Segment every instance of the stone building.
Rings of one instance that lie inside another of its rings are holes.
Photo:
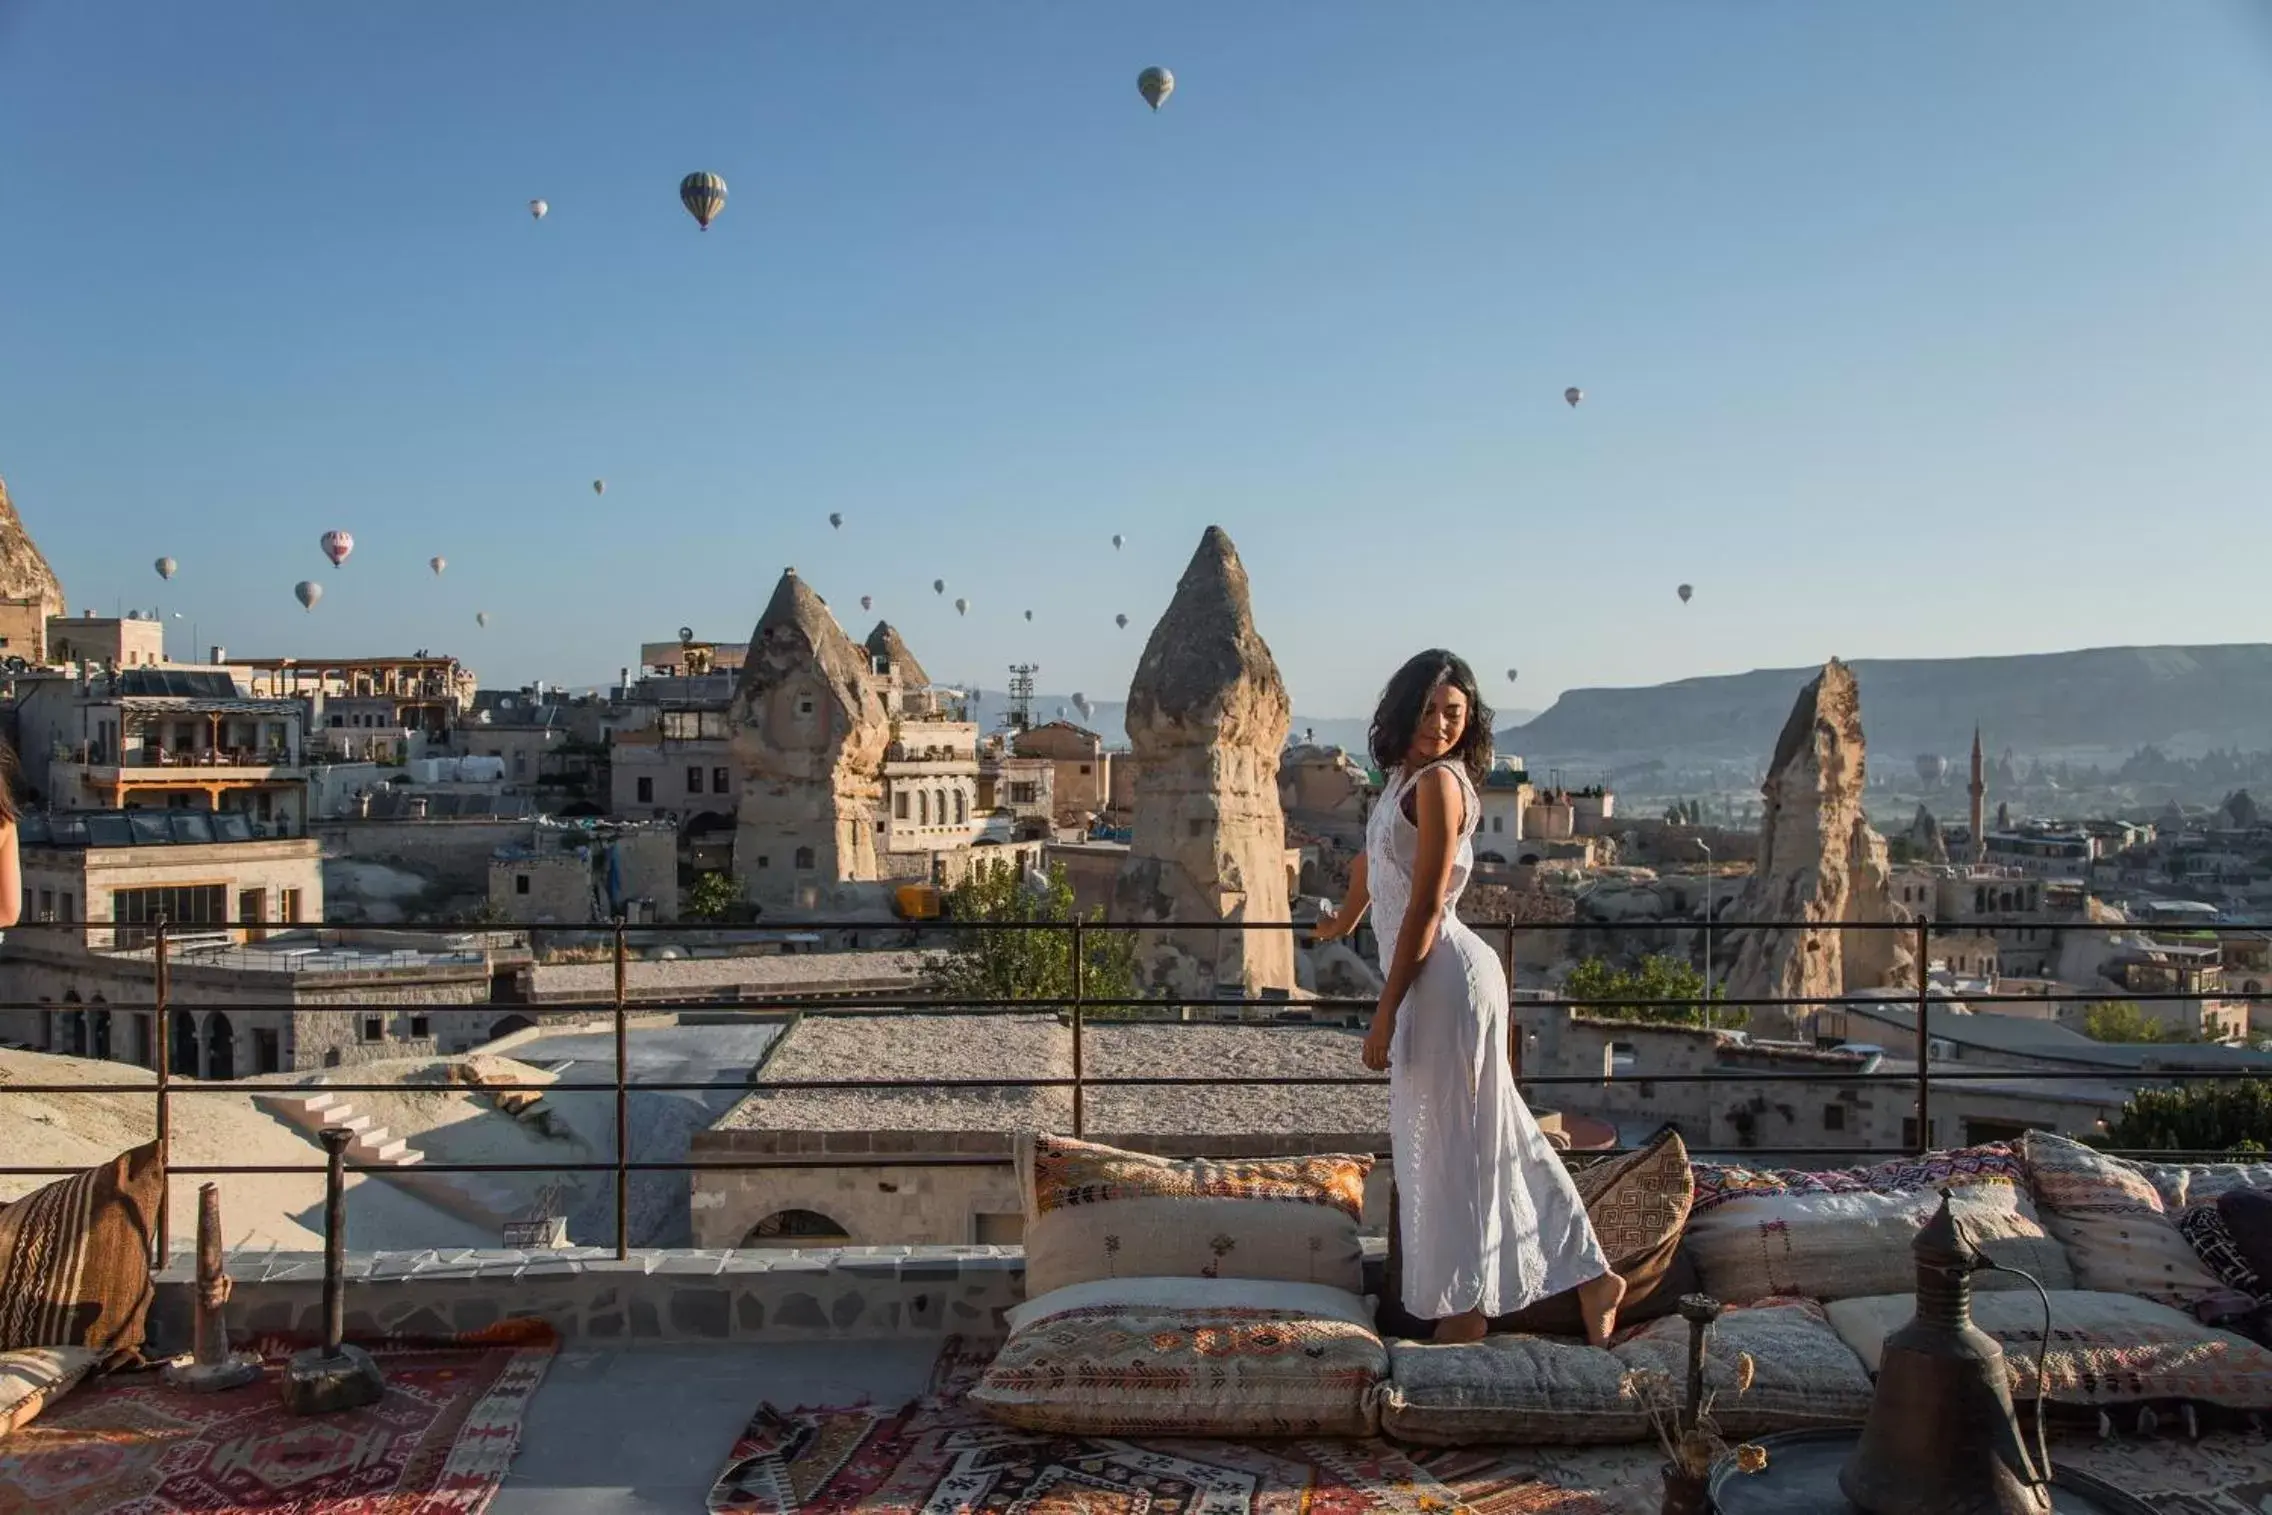
[[[1056,721],[1023,730],[1012,737],[1012,749],[1019,757],[1045,759],[1052,765],[1052,818],[1057,825],[1086,827],[1111,807],[1114,757],[1098,734],[1066,721]]]
[[[1284,820],[1278,796],[1279,760],[1290,723],[1291,703],[1270,651],[1254,626],[1247,573],[1226,533],[1210,526],[1147,643],[1132,682],[1126,716],[1137,772],[1132,845],[1116,891],[1116,918],[1168,927],[1138,935],[1138,973],[1151,989],[1190,998],[1291,993],[1296,988],[1293,937],[1284,929],[1174,931],[1172,923],[1290,920]]]
[[[67,614],[67,603],[62,586],[26,530],[6,490],[5,482],[0,480],[0,659],[20,657],[34,667],[51,661],[47,628],[51,618]]]
[[[767,1083],[843,1079],[1070,1078],[1072,1071],[1071,1029],[1060,1015],[1002,1017],[808,1015],[788,1030],[753,1077],[758,1088],[692,1141],[692,1160],[784,1154],[828,1155],[824,1165],[727,1172],[696,1168],[691,1197],[694,1243],[697,1247],[1015,1243],[1022,1238],[1023,1204],[1011,1162],[1013,1132],[1074,1130],[1070,1091],[1064,1088],[825,1090],[767,1089]],[[1083,1131],[1088,1139],[1165,1155],[1221,1157],[1387,1151],[1387,1088],[1369,1086],[1095,1088],[1085,1091]],[[1357,1032],[1329,1027],[1090,1021],[1083,1037],[1084,1070],[1093,1077],[1222,1076],[1228,1072],[1363,1078]],[[873,1154],[955,1155],[999,1160],[957,1166],[889,1167],[860,1161]],[[1385,1223],[1387,1169],[1383,1162],[1367,1195],[1366,1220],[1376,1228]]]
[[[164,622],[135,615],[116,617],[55,615],[47,624],[48,661],[56,665],[84,664],[107,670],[155,666],[168,661],[164,650],[165,633]]]
[[[619,914],[633,924],[674,921],[679,915],[676,834],[668,823],[611,824],[592,827],[538,823],[526,843],[499,848],[489,863],[489,899],[494,918],[517,925],[595,925],[610,922]]]
[[[784,572],[750,639],[734,698],[732,747],[742,783],[735,844],[735,870],[751,900],[767,908],[815,910],[839,897],[845,885],[876,881],[881,875],[876,841],[884,795],[882,766],[893,736],[885,695],[890,676],[876,674],[872,656],[849,639],[815,592],[791,570]]]

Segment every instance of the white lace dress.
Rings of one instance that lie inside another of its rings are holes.
[[[1507,1054],[1510,996],[1498,953],[1457,918],[1456,903],[1472,872],[1479,801],[1462,768],[1445,763],[1459,781],[1463,812],[1442,925],[1399,1011],[1391,1055],[1391,1131],[1400,1216],[1399,1251],[1405,1307],[1424,1320],[1479,1310],[1492,1317],[1513,1312],[1610,1271],[1568,1172],[1519,1096]],[[1367,826],[1368,881],[1383,973],[1389,969],[1412,890],[1419,832],[1403,807],[1415,776],[1392,772]]]

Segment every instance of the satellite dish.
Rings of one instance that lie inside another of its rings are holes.
[[[683,626],[678,629],[678,636],[682,646],[691,644],[694,639],[694,630],[689,626]]]

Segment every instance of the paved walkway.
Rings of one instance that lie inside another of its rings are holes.
[[[489,1515],[686,1515],[703,1510],[709,1489],[753,1409],[767,1401],[783,1406],[905,1401],[923,1392],[940,1344],[935,1338],[749,1347],[563,1348],[530,1408],[520,1450]]]

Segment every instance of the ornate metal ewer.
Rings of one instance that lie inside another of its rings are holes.
[[[1970,1278],[1985,1262],[1956,1226],[1945,1190],[1940,1208],[1912,1243],[1918,1270],[1917,1315],[1884,1343],[1873,1403],[1856,1448],[1839,1473],[1838,1486],[1855,1508],[1870,1515],[2051,1515],[2050,1472],[2031,1459],[2013,1411],[2002,1348],[1971,1321]]]

